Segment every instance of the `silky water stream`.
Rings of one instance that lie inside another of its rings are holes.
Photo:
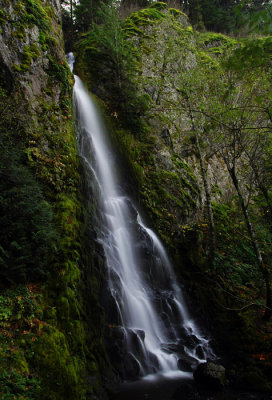
[[[86,166],[88,178],[96,182],[101,225],[98,232],[99,240],[103,247],[107,266],[109,298],[114,319],[110,325],[113,342],[113,358],[118,358],[123,367],[121,375],[123,379],[134,379],[138,377],[144,377],[148,379],[155,374],[167,376],[191,377],[194,367],[208,358],[215,358],[208,339],[203,336],[187,311],[181,291],[178,285],[165,249],[155,232],[146,226],[139,212],[129,197],[124,193],[115,155],[108,139],[108,134],[96,105],[79,78],[75,75],[74,96],[74,104],[76,123],[78,130],[78,142],[79,154]],[[72,67],[73,56],[70,52],[67,58]]]

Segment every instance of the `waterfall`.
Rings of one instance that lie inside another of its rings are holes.
[[[113,322],[110,326],[114,331],[113,337],[119,344],[121,362],[125,365],[123,374],[124,378],[143,376],[154,373],[170,374],[179,371],[180,375],[189,376],[198,363],[203,362],[208,358],[214,358],[208,339],[203,336],[187,311],[181,291],[178,285],[171,265],[163,245],[155,233],[144,224],[142,217],[130,198],[124,193],[116,159],[109,141],[107,131],[96,106],[80,79],[75,75],[74,96],[74,107],[79,134],[78,143],[79,154],[85,163],[89,178],[96,182],[99,199],[100,216],[99,241],[103,247],[107,266],[108,282],[108,289],[111,305]],[[72,65],[73,57],[71,52],[68,56],[68,62]]]

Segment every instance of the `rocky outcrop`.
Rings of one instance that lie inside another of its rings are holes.
[[[219,390],[223,388],[225,384],[225,368],[221,365],[217,364],[213,362],[206,362],[208,363],[203,363],[198,366],[194,373],[194,377],[196,384],[210,390]]]
[[[4,1],[5,5],[1,21],[1,32],[0,36],[1,46],[1,64],[8,75],[13,77],[14,84],[19,84],[25,98],[34,110],[38,105],[37,97],[43,96],[45,101],[58,103],[61,92],[59,85],[53,85],[50,82],[50,72],[58,66],[60,74],[66,74],[65,78],[67,79],[69,75],[67,69],[63,67],[65,60],[63,54],[63,43],[62,34],[60,28],[60,2],[57,0],[54,1],[40,2],[35,3],[30,1],[21,2],[13,1]],[[47,92],[50,86],[50,93]]]

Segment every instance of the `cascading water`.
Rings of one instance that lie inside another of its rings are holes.
[[[138,211],[129,198],[122,191],[114,157],[107,137],[107,133],[95,104],[77,76],[75,76],[74,97],[74,105],[79,133],[78,146],[80,155],[84,161],[90,174],[90,179],[95,179],[98,185],[101,222],[99,240],[103,247],[108,269],[108,282],[111,299],[116,317],[114,326],[118,325],[119,337],[125,350],[122,361],[126,364],[124,377],[145,376],[149,374],[158,372],[165,373],[180,371],[186,376],[190,375],[193,367],[209,358],[215,358],[209,345],[209,341],[202,336],[195,324],[188,315],[180,289],[177,284],[171,265],[163,246],[155,233],[145,226]],[[73,57],[71,52],[67,59],[72,65]]]

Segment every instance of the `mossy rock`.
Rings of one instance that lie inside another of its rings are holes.
[[[83,379],[84,373],[84,366],[83,361],[70,354],[68,345],[64,334],[53,327],[47,326],[43,331],[39,339],[33,348],[35,353],[35,357],[32,362],[39,372],[44,388],[49,388],[50,392],[41,394],[41,399],[49,399],[60,400],[64,398],[73,400],[76,398],[81,399],[85,399],[85,383]]]

